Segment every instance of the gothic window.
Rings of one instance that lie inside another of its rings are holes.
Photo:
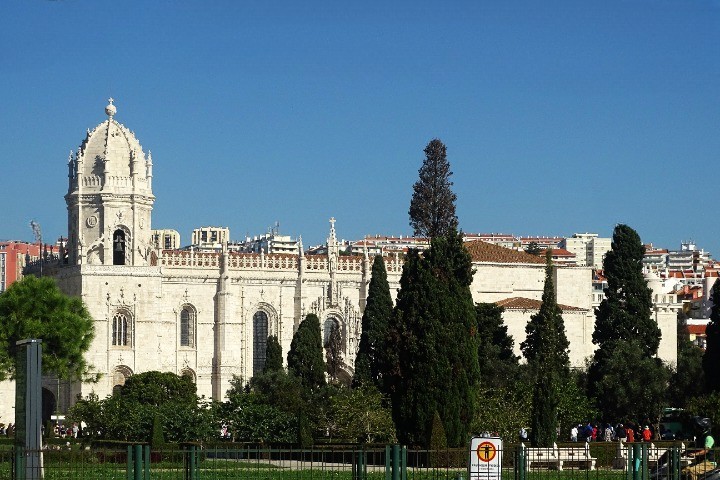
[[[331,332],[333,328],[340,329],[340,323],[336,318],[332,317],[328,317],[325,321],[323,327],[323,346],[326,345],[330,337]]]
[[[120,365],[115,368],[113,374],[113,395],[118,394],[128,378],[132,375],[132,371],[126,365]]]
[[[117,229],[113,234],[113,265],[126,265],[126,238],[125,233],[122,229]]]
[[[195,373],[192,369],[188,368],[186,368],[181,372],[181,376],[185,378],[188,378],[192,383],[196,383],[196,377]]]
[[[112,324],[112,346],[132,346],[132,321],[128,313],[123,311],[117,311],[113,317]]]
[[[196,314],[194,308],[186,304],[183,308],[180,314],[180,345],[183,347],[195,347]]]
[[[261,373],[264,367],[266,355],[268,332],[269,325],[267,312],[260,310],[253,315],[253,376]]]

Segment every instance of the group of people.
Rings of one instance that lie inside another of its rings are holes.
[[[647,442],[656,439],[654,426],[648,420],[645,425],[629,423],[626,425],[620,423],[615,426],[609,423],[604,425],[600,424],[593,424],[589,422],[584,427],[582,424],[574,425],[570,431],[570,441],[574,442],[583,441],[590,442],[603,441],[608,442],[620,440],[627,442],[643,441]]]
[[[9,437],[14,435],[15,426],[11,423],[10,422],[6,427],[5,424],[0,424],[0,435]]]

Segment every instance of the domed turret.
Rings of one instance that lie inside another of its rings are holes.
[[[151,232],[150,227],[150,215],[154,201],[152,190],[152,161],[149,153],[147,157],[133,132],[114,119],[117,109],[111,97],[104,113],[109,117],[93,129],[88,131],[76,154],[71,152],[69,163],[69,189],[65,198],[68,206],[68,240],[69,262],[78,264],[131,265],[144,265],[148,263]]]

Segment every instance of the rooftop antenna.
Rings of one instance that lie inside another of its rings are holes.
[[[39,243],[39,248],[40,270],[40,276],[44,275],[43,274],[43,267],[42,236],[41,227],[39,223],[35,222],[35,220],[30,220],[30,226],[32,229],[35,241]]]

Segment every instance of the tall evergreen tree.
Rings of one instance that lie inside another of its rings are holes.
[[[463,246],[461,235],[453,230],[446,235],[433,238],[429,249],[422,256],[414,249],[409,252],[400,282],[400,289],[389,335],[390,349],[395,355],[388,384],[391,394],[393,415],[400,438],[404,443],[428,445],[435,411],[439,412],[450,446],[464,445],[476,408],[474,394],[479,380],[477,326],[472,298],[469,287],[473,276],[470,256]]]
[[[362,331],[355,363],[355,369],[353,383],[360,386],[369,382],[382,390],[381,375],[388,370],[387,350],[386,345],[389,323],[393,310],[393,303],[387,278],[387,274],[384,259],[380,254],[374,257],[372,268],[372,274],[368,289],[368,295],[361,323]]]
[[[605,298],[596,310],[596,323],[592,341],[602,349],[616,341],[632,339],[636,340],[646,356],[656,355],[660,342],[661,332],[651,313],[652,307],[651,293],[642,271],[642,261],[644,257],[645,249],[637,232],[628,226],[620,224],[615,227],[610,251],[606,255],[604,262],[604,273],[609,284],[605,291]]]
[[[711,393],[716,392],[720,393],[720,279],[714,283],[711,292],[712,307],[711,310],[710,321],[707,325],[706,330],[706,348],[702,363],[705,376],[705,383],[707,391]]]
[[[326,384],[324,375],[325,371],[325,364],[323,360],[323,352],[319,318],[314,314],[308,314],[305,319],[301,322],[293,337],[287,359],[288,363],[288,370],[295,375],[300,378],[302,385],[306,388],[312,391]]]
[[[532,315],[530,321],[526,326],[527,339],[521,344],[521,349],[528,362],[535,379],[531,415],[531,442],[534,446],[551,447],[557,439],[558,410],[560,393],[563,383],[569,376],[569,343],[566,337],[562,312],[557,303],[553,277],[553,269],[550,251],[546,255],[546,267],[544,288],[541,305],[537,314]]]
[[[266,357],[263,372],[279,371],[283,369],[282,350],[277,336],[273,335],[268,337],[266,351]]]
[[[589,369],[588,388],[591,395],[595,397],[598,407],[607,418],[613,418],[616,406],[626,403],[625,397],[628,392],[613,383],[621,377],[614,374],[631,364],[630,370],[626,370],[626,377],[634,377],[622,379],[626,388],[631,385],[646,392],[657,392],[654,398],[647,398],[646,401],[635,392],[631,397],[634,403],[627,408],[656,417],[659,403],[663,402],[667,392],[668,369],[656,358],[662,332],[652,316],[651,292],[642,273],[642,261],[645,250],[636,231],[626,225],[621,224],[615,227],[610,251],[607,254],[604,261],[604,272],[609,286],[605,289],[605,298],[596,310],[596,323],[592,341],[598,346]],[[631,358],[637,361],[628,364],[627,360]],[[634,381],[644,377],[644,383]],[[627,375],[627,371],[633,371],[633,375]]]
[[[491,388],[502,387],[516,378],[519,358],[514,353],[513,346],[514,342],[512,336],[508,335],[506,325],[504,325],[502,316],[504,308],[493,303],[479,303],[475,306],[479,344],[478,353],[480,376],[482,386]]]
[[[325,343],[327,373],[329,374],[331,380],[337,381],[340,370],[344,364],[342,354],[342,339],[340,330],[337,324],[333,322],[326,344]]]
[[[413,187],[413,194],[409,210],[410,224],[414,230],[414,234],[431,238],[448,233],[457,229],[458,223],[455,206],[456,196],[451,189],[453,182],[449,180],[452,174],[446,153],[446,146],[438,139],[434,139],[429,142],[424,151],[426,157],[419,171],[419,178]]]

